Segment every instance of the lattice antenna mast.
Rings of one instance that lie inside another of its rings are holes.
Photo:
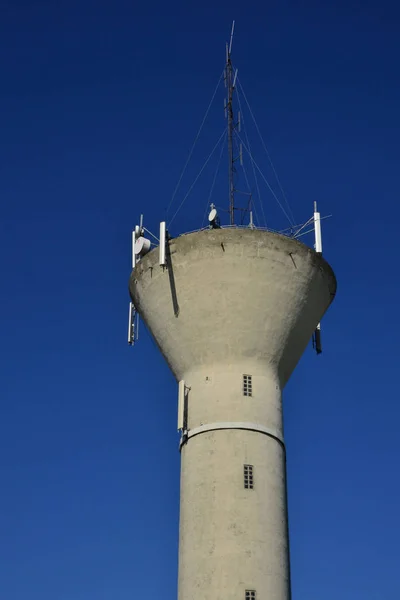
[[[236,81],[236,73],[234,76],[231,58],[231,54],[235,22],[233,21],[229,44],[226,45],[226,61],[225,76],[227,91],[227,98],[226,109],[228,124],[227,134],[228,144],[229,172],[229,206],[230,224],[234,226],[235,218],[234,212],[235,210],[235,197],[234,176],[235,170],[234,163],[235,161],[233,151],[233,135],[235,126],[233,108],[233,93]]]

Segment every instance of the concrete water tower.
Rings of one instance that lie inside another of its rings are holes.
[[[210,214],[210,228],[170,238],[163,222],[160,226],[159,248],[151,249],[142,224],[134,231],[134,267],[130,280],[131,307],[129,337],[133,339],[132,323],[135,312],[143,319],[179,384],[178,428],[181,432],[181,478],[178,600],[290,600],[290,581],[285,454],[282,415],[282,392],[303,352],[316,330],[321,319],[335,296],[336,282],[332,269],[322,257],[319,214],[315,210],[316,250],[292,237],[252,227],[234,227],[234,187],[230,179],[230,226],[215,226],[216,213]],[[229,47],[227,58],[228,98],[228,118],[233,84]]]

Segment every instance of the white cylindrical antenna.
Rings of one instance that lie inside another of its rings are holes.
[[[136,261],[135,248],[136,236],[135,229],[132,233],[132,269],[136,268],[135,267]]]
[[[237,68],[234,76],[234,78],[232,88],[233,90],[235,87],[236,82],[238,71],[238,70]]]
[[[233,21],[232,26],[231,34],[230,38],[229,49],[229,55],[231,54],[233,38],[235,25],[235,21]]]
[[[143,224],[143,214],[141,214],[140,217],[140,226],[139,224],[140,230],[140,234],[142,234]]]
[[[180,380],[178,386],[178,416],[177,427],[178,431],[184,428],[184,420],[185,398],[185,380]]]
[[[133,304],[131,301],[129,304],[128,330],[128,344],[133,346],[134,342],[134,309]]]
[[[253,212],[254,211],[250,210],[250,218],[249,227],[252,229],[254,229],[253,216]]]
[[[315,240],[315,251],[318,253],[322,254],[322,244],[321,223],[320,214],[317,210],[317,202],[314,202],[314,218]]]
[[[160,223],[159,247],[159,262],[160,266],[164,267],[166,264],[166,223],[165,221]]]

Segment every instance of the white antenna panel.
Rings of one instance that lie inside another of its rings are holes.
[[[135,310],[132,302],[130,302],[129,307],[128,328],[128,343],[129,345],[133,345],[135,340],[134,321],[135,314]]]
[[[159,262],[160,266],[165,266],[166,264],[166,223],[165,221],[160,223],[159,249]]]
[[[321,223],[320,214],[317,210],[317,204],[318,203],[314,202],[314,218],[315,240],[315,251],[322,254],[322,242]]]
[[[135,231],[133,231],[132,234],[132,269],[134,269],[136,264],[136,260],[135,249],[136,238]]]
[[[151,247],[151,243],[149,239],[142,237],[140,237],[136,240],[135,245],[134,252],[136,256],[143,256],[148,253]]]

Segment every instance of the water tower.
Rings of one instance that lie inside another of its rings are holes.
[[[310,248],[291,235],[285,235],[258,228],[252,222],[246,227],[235,226],[235,209],[233,173],[230,169],[229,188],[229,225],[220,225],[215,209],[211,210],[209,228],[171,238],[163,221],[157,245],[152,250],[142,223],[134,231],[134,265],[129,286],[132,301],[130,318],[129,339],[133,340],[134,314],[138,313],[145,323],[178,382],[178,428],[181,432],[181,474],[178,600],[290,600],[290,580],[285,453],[282,416],[282,390],[314,333],[319,351],[319,322],[335,296],[336,282],[332,269],[322,256],[319,213],[315,210],[316,248]],[[228,48],[226,73],[228,128],[233,128],[231,109],[234,81]]]

